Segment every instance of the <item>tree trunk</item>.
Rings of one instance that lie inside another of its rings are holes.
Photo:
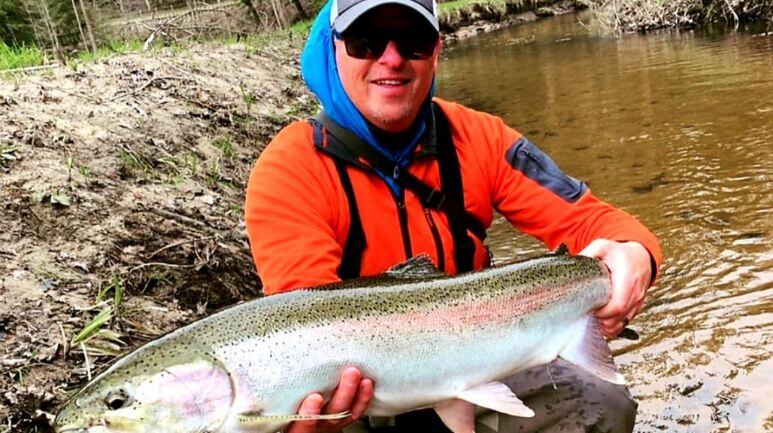
[[[152,12],[152,9],[150,0],[145,0],[145,3],[147,7],[148,11],[148,12]]]
[[[55,24],[51,18],[50,12],[48,7],[47,0],[44,0],[41,2],[43,10],[43,18],[45,22],[47,30],[48,30],[50,39],[54,49],[55,55],[62,64],[66,63],[63,55],[61,51],[61,46],[59,41],[57,32]]]
[[[125,15],[125,10],[124,5],[122,0],[117,0],[121,14],[121,15]]]
[[[91,44],[91,48],[92,52],[95,52],[97,48],[95,39],[93,31],[90,20],[87,13],[83,0],[79,0],[80,5],[89,38]]]
[[[262,23],[261,22],[260,14],[255,6],[252,2],[252,0],[241,0],[242,2],[249,10],[250,15],[253,17],[254,21],[258,24]]]
[[[78,9],[75,3],[75,0],[71,0],[72,5],[76,20],[81,38],[84,47],[88,49],[88,42],[84,33],[79,15]]]
[[[192,12],[191,15],[195,26],[200,26],[195,2],[192,0],[187,0],[187,5],[189,9]]]
[[[21,0],[20,2],[24,8],[26,13],[35,38],[36,44],[37,46],[42,48],[46,45],[43,40],[38,30],[38,26],[36,21],[33,17],[30,10],[26,0]]]
[[[300,1],[301,0],[292,0],[296,8],[300,18],[304,20],[308,19],[309,18],[302,5]]]
[[[273,11],[279,28],[283,30],[286,26],[284,15],[281,3],[277,0],[270,0]]]

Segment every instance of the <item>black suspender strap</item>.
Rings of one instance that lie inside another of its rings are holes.
[[[471,217],[464,207],[464,198],[460,167],[457,153],[450,134],[450,126],[445,116],[437,105],[433,103],[436,127],[438,160],[442,189],[447,199],[445,208],[454,244],[454,249],[457,272],[467,272],[473,270],[473,262],[475,251],[475,244],[466,230],[471,227],[471,222],[480,225],[477,219]],[[482,234],[485,238],[485,229]]]
[[[366,246],[364,233],[358,209],[356,197],[353,188],[345,163],[339,159],[335,159],[335,165],[348,201],[350,220],[349,232],[344,246],[341,264],[338,269],[338,276],[343,280],[356,278],[360,276],[361,268],[362,254]]]

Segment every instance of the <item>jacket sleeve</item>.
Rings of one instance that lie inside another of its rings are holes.
[[[494,169],[491,187],[493,207],[518,229],[539,239],[554,249],[563,242],[572,254],[577,254],[594,239],[603,238],[618,241],[635,241],[641,243],[650,253],[654,281],[661,263],[661,249],[655,236],[633,216],[600,200],[589,189],[586,184],[564,174],[550,158],[521,134],[501,123],[495,130],[501,131],[501,136],[497,138],[498,144],[492,147],[495,151],[490,157],[495,159],[491,165]]]
[[[339,281],[337,270],[341,260],[342,248],[339,243],[340,230],[336,207],[340,201],[330,187],[329,174],[313,147],[310,126],[300,121],[282,130],[262,153],[252,171],[247,187],[245,205],[245,222],[252,255],[263,284],[263,291],[265,295]]]

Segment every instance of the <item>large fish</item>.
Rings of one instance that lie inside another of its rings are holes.
[[[135,433],[274,432],[300,416],[295,415],[302,400],[314,390],[329,399],[344,366],[355,366],[375,381],[374,396],[367,415],[388,416],[431,406],[454,433],[472,433],[475,405],[516,416],[530,417],[535,414],[499,380],[525,369],[544,364],[561,357],[612,383],[623,383],[591,312],[607,302],[611,290],[608,270],[600,261],[585,257],[553,254],[452,277],[440,273],[426,257],[414,258],[392,269],[382,276],[267,297],[238,305],[183,327],[126,355],[84,387],[62,408],[54,424],[58,433]]]

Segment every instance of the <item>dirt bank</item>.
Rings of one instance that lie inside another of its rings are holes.
[[[97,357],[97,345],[103,348],[120,340],[129,348],[215,309],[259,294],[260,285],[249,255],[242,219],[243,190],[250,169],[265,142],[287,122],[315,111],[315,103],[301,84],[297,62],[300,41],[284,39],[260,49],[240,46],[199,45],[183,52],[165,52],[160,55],[127,55],[91,64],[81,70],[55,69],[50,74],[0,82],[0,190],[0,362],[4,373],[0,382],[0,419],[15,432],[46,424],[43,418],[65,400],[67,390],[83,382],[88,374],[82,347],[69,347],[71,339],[100,311],[115,306],[114,293],[117,286],[126,291],[118,311],[106,326],[118,335],[100,335],[86,343],[93,348],[89,363],[98,366],[111,357]],[[111,288],[101,303],[96,300],[99,290]]]
[[[265,144],[283,125],[316,112],[316,102],[301,83],[298,60],[303,39],[284,36],[261,46],[201,44],[182,50],[119,56],[72,69],[62,68],[0,80],[0,346],[0,432],[50,431],[48,425],[54,412],[70,393],[118,354],[221,307],[260,295],[260,283],[251,260],[242,218],[243,189],[253,163]],[[492,23],[472,10],[465,27],[451,19],[455,37],[464,37],[511,23],[505,15]],[[87,326],[103,311],[101,326]],[[92,335],[73,339],[84,329],[91,329]],[[534,19],[529,14],[516,17],[513,21]]]

